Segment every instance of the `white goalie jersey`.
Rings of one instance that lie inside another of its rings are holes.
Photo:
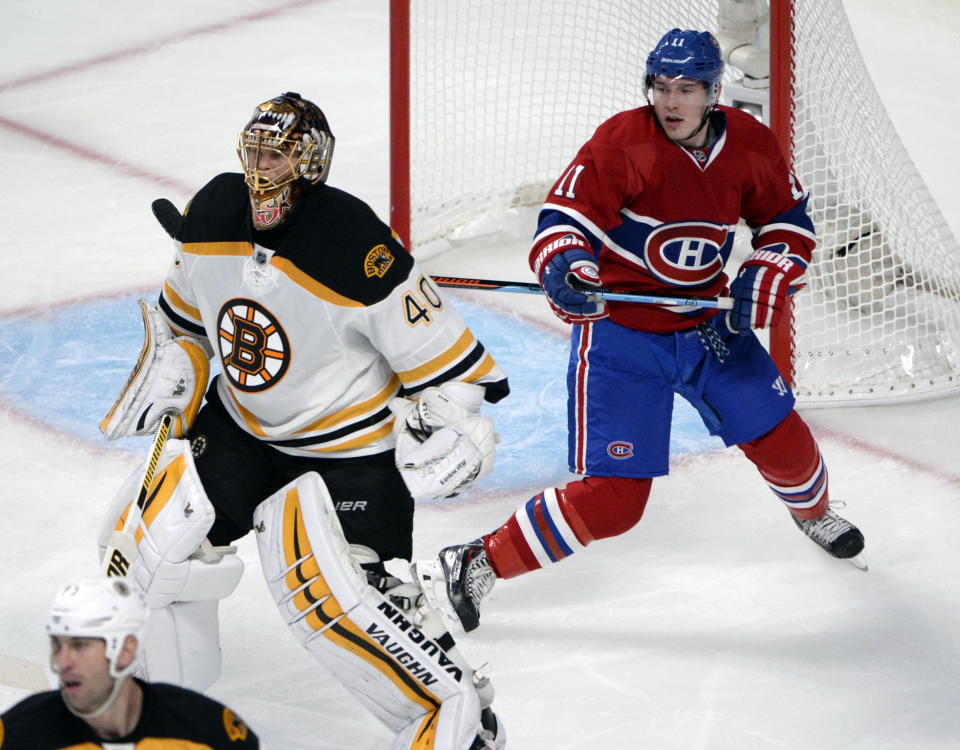
[[[486,386],[486,399],[494,402],[508,393],[506,376],[451,305],[364,202],[327,185],[307,190],[288,221],[279,228],[255,235],[249,221],[249,202],[242,174],[222,174],[198,192],[185,213],[175,258],[164,284],[158,305],[175,332],[209,340],[222,371],[213,384],[229,413],[241,428],[287,454],[320,457],[350,457],[378,453],[393,448],[391,400],[398,395],[415,394],[427,387],[456,379]]]

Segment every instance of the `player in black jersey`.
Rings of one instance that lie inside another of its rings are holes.
[[[143,748],[177,750],[188,746],[200,750],[237,750],[259,748],[258,736],[230,709],[198,692],[167,684],[152,684],[133,677],[138,649],[145,630],[149,612],[144,596],[135,586],[120,578],[98,578],[67,584],[54,597],[47,624],[51,648],[51,667],[59,676],[60,688],[28,697],[0,716],[0,749],[5,750],[65,750],[69,748]]]

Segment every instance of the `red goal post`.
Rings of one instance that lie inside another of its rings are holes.
[[[719,36],[728,62],[723,102],[752,112],[772,127],[802,185],[811,192],[810,209],[819,240],[805,290],[794,298],[790,318],[770,335],[770,350],[804,406],[854,405],[929,398],[960,390],[960,248],[895,131],[865,68],[840,0],[733,0],[639,3],[626,0],[391,0],[391,224],[409,247],[426,257],[516,225],[519,214],[525,237],[532,231],[535,213],[557,173],[600,123],[615,112],[645,104],[642,89],[644,57],[663,33],[673,27],[709,29]],[[747,252],[749,231],[739,227],[738,252]]]

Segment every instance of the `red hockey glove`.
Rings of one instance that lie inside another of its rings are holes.
[[[562,320],[569,323],[582,323],[603,318],[608,315],[605,303],[587,296],[591,288],[598,288],[602,286],[595,257],[583,243],[582,239],[571,233],[552,239],[537,252],[532,265],[553,312]]]
[[[734,306],[730,314],[729,322],[738,330],[776,326],[782,317],[791,285],[798,289],[797,280],[803,276],[806,266],[802,259],[785,255],[780,250],[786,251],[786,245],[781,244],[757,250],[745,260],[741,266],[737,277],[730,286],[731,295],[734,299]]]

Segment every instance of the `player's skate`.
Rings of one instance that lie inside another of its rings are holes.
[[[481,711],[481,729],[469,750],[503,750],[506,745],[506,733],[502,723],[489,706]]]
[[[829,553],[835,557],[848,560],[858,567],[866,570],[866,564],[859,556],[864,548],[864,537],[858,528],[829,508],[820,518],[809,520],[804,520],[791,516],[799,529],[807,536]]]
[[[412,573],[420,585],[429,603],[441,612],[447,620],[462,627],[465,632],[473,631],[479,624],[479,605],[481,600],[493,587],[496,577],[489,563],[482,541],[478,539],[466,544],[446,547],[439,554],[437,560],[414,563],[411,567]]]

